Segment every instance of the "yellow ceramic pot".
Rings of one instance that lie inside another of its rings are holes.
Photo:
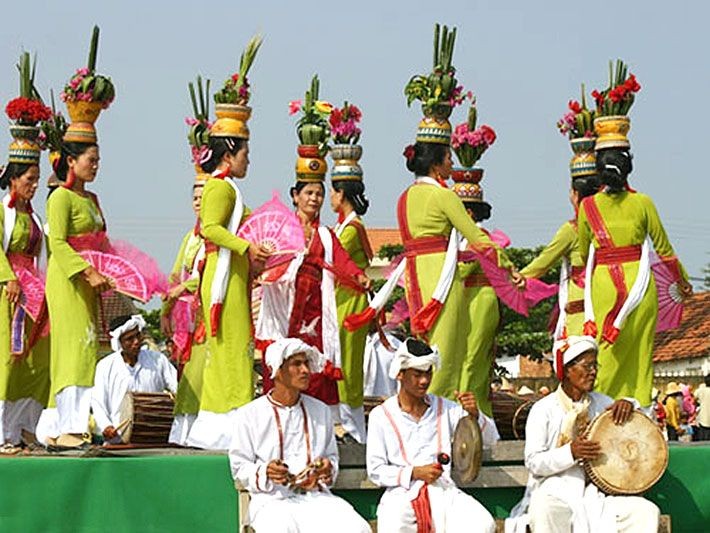
[[[599,150],[609,148],[630,148],[630,143],[627,137],[630,128],[630,119],[626,116],[603,116],[594,119],[594,128],[597,138],[594,149]]]
[[[237,104],[227,104],[221,103],[215,105],[215,114],[219,120],[219,118],[228,118],[238,120],[242,122],[247,122],[251,116],[252,110],[250,107]]]
[[[324,181],[327,170],[327,164],[324,158],[318,157],[306,157],[298,156],[296,164],[296,170],[297,180],[302,181]]]
[[[72,101],[70,102],[66,102],[67,109],[72,123],[80,122],[94,124],[98,118],[103,108],[103,104],[99,102]]]

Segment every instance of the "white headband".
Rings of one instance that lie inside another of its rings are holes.
[[[276,373],[286,360],[295,355],[301,353],[305,354],[308,360],[311,372],[316,373],[322,371],[324,364],[324,356],[315,348],[298,339],[292,338],[282,338],[277,340],[268,346],[265,353],[265,361],[271,370],[271,379],[275,378]]]
[[[136,328],[139,328],[139,332],[144,330],[146,323],[142,315],[132,315],[125,323],[115,329],[110,331],[110,335],[111,339],[110,343],[113,351],[117,351],[121,350],[120,338],[123,334]]]
[[[598,354],[598,345],[595,339],[590,336],[569,336],[571,337],[561,339],[555,342],[553,346],[553,366],[558,379],[561,381],[564,375],[564,366],[571,362],[579,356],[584,353],[591,350]]]
[[[408,341],[412,339],[407,339],[398,347],[390,366],[389,375],[390,379],[396,379],[400,371],[410,368],[425,371],[432,367],[435,369],[439,367],[440,362],[440,358],[437,346],[431,346],[432,353],[425,355],[416,355],[409,352],[408,347]]]

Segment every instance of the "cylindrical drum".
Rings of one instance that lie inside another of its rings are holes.
[[[502,440],[525,440],[525,427],[528,415],[531,408],[535,401],[541,397],[538,395],[530,395],[522,396],[512,393],[500,391],[490,393],[492,405],[493,417]]]
[[[121,420],[129,421],[121,436],[122,442],[127,444],[150,445],[167,445],[173,418],[174,400],[173,396],[167,393],[148,393],[128,392],[121,404],[120,408]]]

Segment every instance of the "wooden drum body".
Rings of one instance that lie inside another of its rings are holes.
[[[490,393],[492,404],[493,417],[502,440],[524,440],[526,422],[532,405],[541,397],[537,395],[521,396],[511,393],[499,391]]]
[[[668,445],[657,425],[642,413],[634,411],[628,421],[622,425],[614,424],[611,411],[606,411],[594,419],[587,429],[586,435],[589,440],[599,442],[601,449],[600,457],[592,461],[584,461],[584,468],[591,481],[605,493],[613,495],[633,495],[645,492],[661,478],[668,464]]]
[[[123,443],[142,445],[167,445],[173,420],[174,398],[169,393],[148,393],[128,392],[120,406],[121,419],[129,421],[121,437]]]

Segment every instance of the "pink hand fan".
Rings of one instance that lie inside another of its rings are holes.
[[[657,320],[656,331],[660,332],[676,328],[680,325],[682,319],[683,307],[683,297],[679,289],[677,276],[668,266],[668,265],[656,257],[651,266],[655,278],[658,300],[658,316]]]
[[[251,214],[239,228],[237,236],[257,245],[265,247],[271,251],[273,255],[266,261],[266,269],[272,268],[277,265],[291,260],[294,255],[304,250],[306,245],[304,232],[299,219],[292,211],[280,201],[278,192],[274,191],[272,199],[256,209]]]
[[[507,248],[511,244],[511,240],[501,229],[496,229],[489,233],[489,238],[496,244],[502,248]]]
[[[527,299],[525,290],[520,290],[511,283],[508,270],[500,267],[497,262],[497,257],[494,249],[489,249],[485,252],[476,254],[480,264],[485,274],[499,299],[507,306],[516,312],[524,316],[528,316],[528,311],[529,303]]]
[[[44,282],[27,269],[23,268],[15,269],[16,276],[22,290],[22,296],[21,305],[31,318],[36,321],[40,311],[45,293]]]
[[[543,300],[551,297],[558,293],[558,284],[549,284],[534,278],[526,279],[526,285],[524,291],[525,298],[529,307],[533,307],[538,303]]]
[[[112,280],[114,286],[114,290],[125,295],[145,303],[150,299],[150,293],[143,276],[133,264],[119,256],[102,252],[88,250],[80,253],[83,259],[89,263],[104,276]]]

